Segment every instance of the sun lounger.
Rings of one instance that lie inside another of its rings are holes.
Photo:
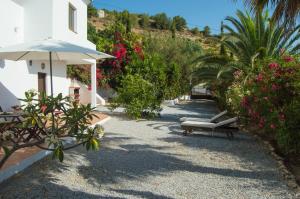
[[[229,138],[233,138],[233,131],[235,131],[239,129],[235,126],[232,125],[237,122],[238,118],[236,117],[235,117],[216,123],[208,122],[190,121],[186,121],[181,123],[181,128],[184,130],[183,135],[187,135],[188,133],[192,133],[193,130],[210,130],[212,134],[212,137],[215,130],[222,130],[222,132],[225,132]]]
[[[180,118],[180,122],[191,121],[207,122],[213,123],[214,122],[218,119],[226,114],[227,114],[227,110],[224,111],[218,114],[211,118],[205,118],[189,117],[184,117]]]

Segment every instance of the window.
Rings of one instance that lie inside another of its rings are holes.
[[[75,7],[73,5],[69,4],[69,29],[74,32],[77,32],[76,27],[77,29],[77,11]]]

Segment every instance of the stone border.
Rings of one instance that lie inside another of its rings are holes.
[[[52,154],[52,151],[43,150],[23,160],[16,165],[10,167],[2,171],[0,171],[0,183],[2,183],[2,182],[24,170],[36,162],[42,159],[51,154]],[[94,127],[96,125],[102,125],[109,121],[112,118],[109,116],[104,119],[90,126],[90,127]],[[72,143],[73,141],[73,139],[66,139],[68,140],[64,140],[68,143]]]
[[[288,169],[284,163],[284,162],[283,158],[278,155],[275,151],[275,148],[267,141],[261,139],[258,135],[249,133],[255,138],[256,142],[257,141],[262,145],[266,152],[272,156],[276,161],[280,171],[281,176],[287,181],[287,183],[288,187],[295,191],[297,197],[300,197],[300,187],[297,182],[295,177]]]

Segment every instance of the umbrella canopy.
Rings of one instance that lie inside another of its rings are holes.
[[[53,95],[53,88],[52,67],[52,61],[65,61],[69,64],[81,63],[81,61],[91,59],[95,60],[100,59],[110,58],[114,58],[113,56],[88,48],[70,43],[65,41],[50,39],[45,39],[47,40],[28,42],[30,43],[24,43],[2,48],[0,48],[0,59],[5,59],[14,61],[25,60],[50,60],[50,70],[51,92],[52,97]]]
[[[64,41],[57,40],[51,39],[36,41],[32,42],[24,43],[2,48],[0,48],[0,59],[4,59],[16,61],[23,60],[49,60],[49,52],[52,52],[52,61],[78,61],[86,59],[97,59],[114,58],[113,56],[88,48],[77,45]]]

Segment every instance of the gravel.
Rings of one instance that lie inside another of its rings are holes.
[[[86,152],[82,147],[67,152],[63,164],[47,158],[35,164],[21,173],[0,185],[0,198],[102,198],[106,199],[135,198],[143,198],[150,199],[154,198],[169,199],[177,198],[200,199],[209,198],[248,199],[273,199],[296,198],[296,194],[287,187],[286,183],[281,177],[276,163],[251,136],[241,133],[236,134],[236,138],[232,140],[226,139],[223,134],[216,134],[216,137],[211,137],[208,133],[198,132],[186,137],[182,136],[178,121],[179,116],[197,116],[209,117],[217,112],[214,103],[210,101],[201,100],[192,103],[170,107],[164,107],[161,118],[149,121],[144,120],[136,121],[129,120],[120,113],[113,116],[111,120],[105,124],[106,136],[102,143],[102,149],[98,152]]]

